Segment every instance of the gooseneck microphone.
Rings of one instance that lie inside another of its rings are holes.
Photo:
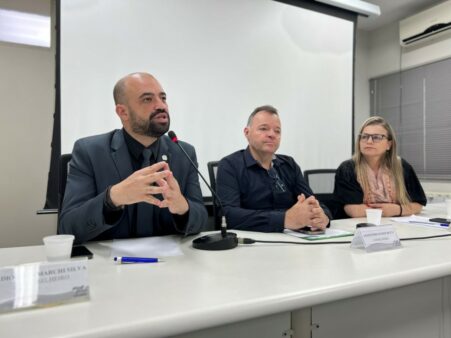
[[[234,248],[238,245],[238,239],[236,234],[234,233],[227,232],[227,226],[225,221],[225,217],[223,215],[222,219],[221,232],[216,234],[202,236],[192,241],[194,248],[202,250],[226,250]],[[221,201],[214,190],[213,190],[209,184],[190,157],[184,149],[179,143],[176,135],[173,131],[169,131],[168,135],[172,142],[178,145],[181,150],[192,166],[196,171],[211,192],[213,196],[213,200],[218,202],[218,205],[223,213],[224,210]]]

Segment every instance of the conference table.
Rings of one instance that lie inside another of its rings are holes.
[[[384,218],[381,223],[390,223],[394,225],[403,245],[397,249],[368,253],[364,250],[351,248],[349,243],[339,244],[309,245],[257,243],[225,251],[203,251],[192,248],[191,241],[198,236],[182,238],[174,237],[184,255],[165,257],[163,263],[120,265],[114,264],[109,251],[100,243],[87,244],[95,257],[88,261],[90,296],[88,301],[0,314],[0,337],[194,337],[451,337],[451,237],[404,241],[403,238],[427,236],[450,233],[449,229],[397,223]],[[46,260],[43,245],[0,249],[0,267]],[[262,240],[307,242],[282,233],[262,233],[235,231],[239,236]],[[355,225],[365,219],[334,220],[330,227],[354,231]],[[444,204],[429,205],[422,214],[437,217],[444,217]],[[342,237],[332,241],[349,242],[353,237]]]

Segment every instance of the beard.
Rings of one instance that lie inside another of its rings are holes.
[[[158,138],[165,134],[169,130],[170,124],[170,120],[169,113],[165,110],[159,109],[151,113],[148,120],[140,119],[134,111],[130,110],[130,124],[132,131],[140,135]],[[167,121],[163,123],[155,121],[155,117],[161,113],[167,113]]]

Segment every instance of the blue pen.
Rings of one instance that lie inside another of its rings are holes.
[[[432,225],[445,227],[449,227],[449,224],[445,223],[430,222],[424,221],[409,221],[409,223],[420,224]]]
[[[117,256],[119,257],[114,257],[114,261],[120,264],[131,263],[153,263],[162,262],[162,260],[155,258],[135,257],[125,257]]]

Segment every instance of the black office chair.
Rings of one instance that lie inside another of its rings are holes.
[[[215,193],[217,191],[216,187],[216,180],[218,165],[219,161],[211,161],[207,163],[207,164],[209,176],[210,184],[212,188]],[[221,221],[221,209],[219,205],[219,202],[214,198],[216,197],[212,196],[213,200],[213,213],[214,225],[216,230],[220,229]]]
[[[315,194],[333,194],[335,178],[335,174],[336,170],[334,169],[316,169],[312,170],[304,170],[304,177],[306,181],[315,193]]]
[[[69,163],[73,155],[69,154],[63,154],[60,156],[59,167],[59,179],[58,200],[58,210],[61,211],[62,204],[64,196],[67,178],[67,177],[69,170]]]
[[[346,218],[342,207],[338,201],[334,197],[333,190],[334,192],[335,177],[336,169],[315,169],[313,170],[304,170],[304,176],[305,180],[313,191],[317,199],[322,203],[328,207],[332,214],[334,219]]]

